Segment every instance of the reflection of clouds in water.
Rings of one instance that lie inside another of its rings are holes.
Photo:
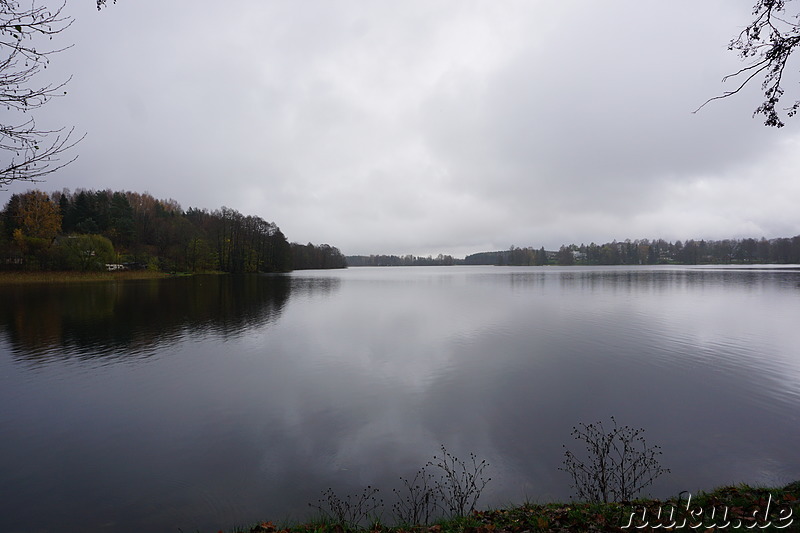
[[[371,279],[358,277],[354,280],[343,279],[348,297],[324,300],[293,298],[284,313],[291,318],[282,325],[291,329],[293,346],[287,347],[299,358],[306,359],[314,365],[329,365],[333,370],[384,382],[389,387],[402,386],[422,390],[458,360],[460,348],[482,334],[500,327],[507,312],[496,300],[503,297],[492,290],[492,286],[472,287],[464,283],[436,284],[433,291],[427,282],[410,284],[399,289],[396,285],[376,283]],[[314,324],[310,329],[304,324]]]
[[[508,354],[504,336],[512,328],[520,306],[508,306],[506,289],[490,284],[469,285],[461,280],[438,283],[436,292],[426,284],[404,286],[402,291],[364,280],[347,281],[343,292],[347,297],[306,305],[296,298],[287,306],[282,324],[269,334],[291,340],[291,346],[280,346],[293,354],[290,358],[301,368],[308,388],[289,398],[284,420],[291,426],[299,424],[296,433],[298,440],[315,433],[316,429],[307,427],[304,407],[329,406],[325,413],[333,419],[339,415],[336,430],[326,434],[325,441],[337,443],[327,454],[334,471],[347,469],[347,476],[365,478],[365,472],[353,472],[358,464],[373,472],[380,467],[393,482],[391,473],[409,475],[439,452],[438,445],[444,443],[465,459],[469,451],[488,454],[492,440],[483,411],[469,399],[474,395],[487,402],[485,382],[491,386],[492,374],[463,376],[457,365],[466,364],[468,374],[472,372],[473,358],[491,358],[500,367],[516,354]],[[515,410],[510,410],[495,421],[502,424]],[[305,324],[315,324],[312,330],[299,329]],[[547,311],[539,305],[537,315]]]
[[[5,414],[17,430],[0,447],[14,451],[13,440],[46,471],[59,471],[65,479],[80,477],[81,463],[102,460],[95,482],[102,485],[114,477],[116,494],[129,495],[154,489],[167,507],[186,504],[163,483],[180,481],[213,493],[219,504],[198,503],[198,524],[180,523],[182,529],[214,529],[214,513],[231,508],[225,495],[236,494],[242,522],[290,516],[302,521],[325,488],[333,487],[337,494],[356,492],[368,484],[380,487],[387,501],[400,476],[411,476],[444,445],[464,460],[472,450],[489,461],[492,477],[481,505],[567,497],[570,493],[568,476],[558,470],[573,425],[616,416],[620,423],[644,427],[648,441],[663,446],[665,465],[674,471],[652,490],[657,496],[739,481],[757,482],[797,477],[798,400],[762,366],[769,350],[776,350],[775,361],[791,361],[798,336],[785,318],[796,305],[797,292],[786,292],[780,281],[739,287],[733,279],[703,273],[703,279],[667,271],[626,273],[555,269],[442,269],[293,273],[290,298],[254,307],[253,317],[280,316],[280,321],[247,320],[235,315],[217,321],[220,333],[188,338],[169,347],[169,357],[154,358],[149,365],[91,366],[90,371],[49,376],[48,386],[34,383],[44,373],[9,363],[4,393],[19,396],[19,408]],[[52,404],[60,407],[43,428],[31,422]],[[179,319],[185,333],[204,321]],[[13,480],[25,479],[31,469],[21,465]],[[58,442],[60,457],[52,458],[50,442]],[[224,325],[251,324],[240,331]],[[105,447],[115,455],[101,460]],[[123,455],[128,465],[113,465]]]
[[[523,492],[563,498],[569,494],[568,481],[556,468],[564,457],[560,444],[569,443],[570,428],[579,421],[601,420],[615,413],[620,420],[646,428],[649,440],[663,444],[675,472],[670,480],[662,480],[659,490],[682,490],[681,482],[701,486],[711,478],[729,482],[734,461],[739,478],[760,479],[767,474],[751,452],[760,450],[758,457],[786,456],[785,444],[793,436],[783,423],[787,411],[781,407],[762,412],[770,398],[786,406],[798,404],[783,386],[775,388],[759,369],[774,363],[759,336],[787,326],[770,322],[772,304],[780,317],[792,301],[763,301],[781,279],[754,282],[747,272],[740,288],[733,272],[694,273],[655,269],[641,272],[560,270],[550,269],[546,273],[509,270],[509,275],[481,276],[482,282],[461,286],[457,276],[436,285],[411,284],[398,291],[377,283],[361,291],[366,279],[346,280],[342,293],[347,296],[317,307],[288,306],[286,326],[304,317],[317,327],[294,335],[296,356],[303,366],[325,368],[315,376],[324,381],[318,400],[349,413],[347,428],[332,460],[341,465],[393,453],[399,447],[433,450],[443,441],[463,455],[472,450],[498,458],[496,467],[504,470],[487,495],[510,497]],[[784,436],[757,445],[742,432],[771,432],[777,424]],[[790,358],[796,336],[783,334],[774,348],[782,359]],[[681,468],[701,456],[704,468]],[[713,445],[698,438],[713,433]],[[747,431],[736,420],[752,420]]]
[[[700,362],[721,372],[740,373],[750,372],[761,385],[752,392],[764,402],[777,402],[795,405],[800,398],[800,360],[795,356],[797,339],[790,333],[796,329],[796,310],[800,300],[800,291],[791,288],[799,273],[786,269],[765,272],[743,269],[727,271],[709,269],[675,274],[673,281],[682,290],[659,290],[657,306],[647,295],[627,301],[633,313],[645,318],[639,322],[643,333],[660,336],[665,341],[650,353],[663,366],[682,365],[688,372]]]

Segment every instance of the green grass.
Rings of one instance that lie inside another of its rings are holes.
[[[318,521],[302,524],[277,526],[270,522],[263,522],[248,528],[232,530],[241,533],[346,533],[350,532],[375,533],[490,533],[631,532],[680,531],[725,532],[729,531],[800,532],[800,481],[778,488],[753,487],[746,485],[720,487],[710,492],[701,492],[691,495],[690,502],[688,492],[667,500],[644,499],[617,503],[583,503],[579,502],[538,504],[530,503],[498,509],[476,511],[469,516],[437,521],[433,525],[399,526],[390,527],[376,522],[367,527],[352,529],[327,521]]]
[[[99,271],[95,272],[63,271],[0,271],[0,285],[17,285],[43,283],[51,284],[58,283],[68,283],[124,280],[155,279],[169,277],[168,273],[153,271],[143,270],[139,271],[119,271],[115,272]]]

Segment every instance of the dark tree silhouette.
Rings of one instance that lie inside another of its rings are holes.
[[[779,105],[785,91],[783,85],[784,77],[789,59],[800,43],[800,13],[787,13],[786,4],[793,0],[758,0],[753,9],[753,21],[742,30],[736,38],[731,41],[728,48],[736,52],[749,64],[738,71],[723,78],[723,82],[734,79],[738,84],[735,88],[720,95],[707,100],[698,110],[710,102],[735,95],[753,80],[763,77],[761,84],[765,99],[754,111],[754,116],[760,114],[765,117],[765,125],[779,128],[785,126],[779,112],[784,111],[788,117],[794,116],[800,107],[800,100],[795,100],[791,106],[780,110]]]

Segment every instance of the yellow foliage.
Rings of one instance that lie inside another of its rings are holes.
[[[25,236],[20,228],[14,229],[12,237],[15,244],[19,247],[24,250],[25,248]]]
[[[62,218],[59,208],[49,198],[45,193],[37,190],[28,192],[20,196],[20,205],[18,215],[20,220],[20,224],[24,234],[30,237],[51,241],[60,233]]]

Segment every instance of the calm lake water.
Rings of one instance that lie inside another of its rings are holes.
[[[462,459],[472,452],[490,463],[482,506],[568,498],[572,492],[568,476],[560,470],[564,445],[579,451],[569,432],[574,425],[615,417],[622,424],[644,427],[648,442],[663,447],[662,464],[672,470],[648,491],[660,497],[731,483],[784,484],[800,478],[800,269],[690,268],[416,267],[297,272],[287,276],[201,277],[136,282],[0,288],[0,532],[155,531],[215,531],[262,520],[303,520],[328,486],[343,495],[376,485],[386,501],[385,516],[391,518],[392,489],[432,458],[442,444]]]

